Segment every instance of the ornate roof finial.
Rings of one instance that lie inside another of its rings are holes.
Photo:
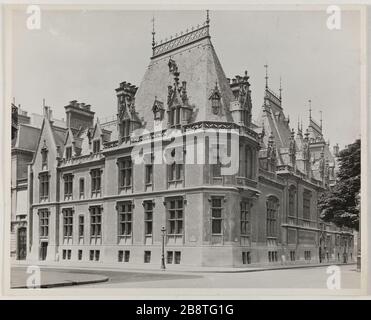
[[[311,120],[311,111],[312,113],[311,104],[311,99],[308,100],[309,104],[309,120]]]
[[[151,20],[152,22],[152,49],[154,49],[155,45],[155,20],[154,15]]]
[[[322,111],[318,111],[320,112],[320,128],[322,132]]]
[[[280,94],[279,95],[280,100],[282,100],[282,79],[280,75],[280,85],[279,90]]]
[[[209,14],[209,10],[206,10],[206,25],[209,26],[210,22]]]
[[[299,115],[298,118],[297,123],[298,129],[298,133],[300,130],[300,126]]]
[[[265,86],[267,90],[268,86],[268,66],[266,63],[264,66],[266,70],[266,74],[265,78],[266,82],[266,85]]]

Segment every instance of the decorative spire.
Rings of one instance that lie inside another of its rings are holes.
[[[152,24],[152,49],[154,49],[155,45],[155,20],[154,15],[151,20]]]
[[[209,14],[209,10],[206,10],[206,25],[209,26],[210,22]]]
[[[311,111],[312,113],[311,104],[311,99],[308,100],[309,104],[309,120],[311,120]]]
[[[280,85],[279,90],[280,94],[279,95],[280,100],[282,100],[282,79],[280,75]]]
[[[265,86],[267,90],[268,86],[268,66],[266,63],[264,66],[266,70],[266,74],[265,78],[266,82],[266,85]]]
[[[318,111],[320,112],[320,126],[322,132],[322,111]]]

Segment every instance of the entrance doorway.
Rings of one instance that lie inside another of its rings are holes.
[[[47,252],[47,250],[48,242],[41,242],[40,247],[40,260],[46,260]]]
[[[25,260],[26,258],[26,251],[27,235],[26,228],[23,227],[18,229],[17,246],[17,260]]]

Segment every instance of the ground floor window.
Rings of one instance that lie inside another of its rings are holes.
[[[180,264],[181,260],[181,252],[179,251],[167,251],[167,263],[170,264]]]
[[[90,252],[89,257],[90,261],[99,261],[100,257],[100,250],[90,250]]]
[[[311,251],[304,251],[304,256],[305,260],[311,260]]]
[[[83,251],[82,250],[78,250],[78,260],[82,260]]]
[[[268,258],[269,262],[277,262],[278,260],[278,258],[277,251],[269,251],[268,254]]]
[[[121,262],[129,262],[130,256],[130,251],[128,250],[119,250],[118,253],[118,261]]]
[[[62,252],[62,256],[63,260],[70,260],[71,258],[71,251],[70,249],[66,250],[64,249]]]
[[[294,250],[293,250],[291,251],[290,252],[290,261],[295,261],[296,259],[296,254]]]
[[[242,263],[245,264],[249,264],[251,263],[251,259],[250,252],[242,252]]]
[[[151,257],[151,251],[144,251],[144,263],[150,263]]]
[[[168,264],[172,264],[173,262],[173,251],[167,251],[167,262]]]
[[[174,263],[176,264],[180,264],[181,258],[181,252],[179,251],[175,251],[174,259]]]

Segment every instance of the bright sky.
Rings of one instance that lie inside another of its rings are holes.
[[[265,64],[269,64],[269,84],[274,91],[278,92],[280,75],[282,79],[284,112],[290,115],[291,125],[296,129],[298,116],[302,119],[305,129],[308,123],[308,99],[312,100],[312,116],[318,120],[322,109],[325,137],[333,144],[338,142],[341,147],[354,141],[360,134],[360,16],[358,11],[342,11],[341,30],[328,30],[326,26],[327,14],[325,10],[317,11],[210,11],[212,41],[227,77],[231,78],[248,70],[252,90],[253,108],[253,117],[257,116],[263,102]],[[17,103],[30,113],[42,113],[42,100],[52,107],[54,118],[65,118],[64,107],[72,100],[89,103],[100,119],[116,114],[116,98],[114,90],[123,80],[139,85],[150,60],[151,48],[152,15],[155,16],[156,40],[164,39],[205,21],[206,15],[204,11],[77,11],[42,11],[41,30],[27,30],[26,25],[27,15],[25,11],[16,12],[13,17],[13,93]]]

